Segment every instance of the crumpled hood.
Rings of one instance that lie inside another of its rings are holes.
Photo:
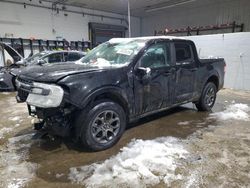
[[[25,79],[40,82],[56,82],[61,79],[69,75],[82,73],[89,72],[111,69],[116,68],[111,66],[107,67],[100,67],[88,66],[79,64],[71,63],[57,63],[59,64],[39,65],[35,65],[29,66],[19,70],[17,76],[23,79]]]

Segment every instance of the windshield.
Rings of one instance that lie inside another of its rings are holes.
[[[81,63],[85,65],[94,66],[123,66],[129,64],[132,59],[145,45],[145,41],[141,40],[135,40],[131,41],[126,41],[114,43],[107,42],[100,45],[92,50],[84,57],[79,61],[76,63]]]
[[[28,62],[32,62],[35,61],[39,59],[45,55],[49,53],[50,52],[46,52],[45,51],[38,53],[32,56],[27,58],[28,59],[24,59]]]

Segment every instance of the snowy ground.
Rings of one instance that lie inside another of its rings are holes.
[[[110,150],[94,153],[85,152],[69,143],[55,140],[31,141],[32,131],[30,125],[31,119],[27,117],[25,105],[21,104],[16,104],[12,94],[0,95],[1,116],[0,125],[0,187],[16,188],[21,187],[152,187],[250,187],[250,93],[223,90],[220,93],[213,113],[200,113],[193,110],[192,105],[157,117],[153,117],[148,121],[142,122],[126,131],[120,142]]]
[[[157,185],[161,182],[164,182],[164,184],[171,185],[172,182],[183,178],[181,175],[175,173],[176,169],[181,163],[180,159],[186,158],[188,152],[181,141],[172,137],[163,137],[152,140],[134,140],[125,147],[121,149],[121,152],[101,163],[96,163],[78,168],[71,168],[70,170],[69,179],[73,182],[82,184],[88,187],[119,187],[124,186],[131,187],[144,187]]]
[[[25,161],[28,159],[29,151],[32,142],[30,141],[32,136],[31,134],[27,134],[25,135],[19,136],[8,139],[8,142],[5,148],[1,150],[0,157],[0,170],[1,168],[0,175],[0,183],[1,187],[15,188],[20,187],[24,187],[35,175],[35,169],[36,171],[38,165]]]
[[[69,179],[73,182],[81,184],[87,187],[123,187],[121,186],[130,187],[150,187],[161,184],[164,184],[170,187],[175,183],[182,182],[183,187],[197,187],[201,186],[202,172],[204,167],[209,160],[204,157],[203,161],[198,162],[197,168],[191,171],[183,169],[185,172],[177,171],[177,167],[185,166],[189,163],[196,163],[203,158],[195,156],[196,154],[190,149],[197,140],[196,138],[189,138],[185,140],[183,138],[182,140],[171,137],[164,137],[151,140],[134,140],[125,147],[121,149],[121,152],[114,156],[100,163],[96,163],[89,165],[70,169]],[[210,117],[223,121],[237,120],[242,121],[248,121],[250,108],[245,104],[238,103],[236,104],[231,104],[223,111],[210,114]],[[178,125],[187,125],[191,122],[186,121],[184,122],[179,122]],[[223,162],[230,162],[224,160],[229,160],[228,156],[224,158],[219,159]],[[250,133],[245,135],[250,139]],[[244,161],[249,165],[250,165],[249,161]],[[208,128],[212,129],[212,125]]]

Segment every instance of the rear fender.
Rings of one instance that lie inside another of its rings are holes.
[[[201,93],[206,84],[210,81],[214,83],[216,86],[218,91],[219,89],[219,76],[218,74],[215,70],[208,75],[210,76],[207,76],[206,80],[205,78],[202,84],[202,86],[200,92]]]

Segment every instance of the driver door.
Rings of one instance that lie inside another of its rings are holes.
[[[172,82],[172,77],[174,73],[172,68],[171,51],[171,46],[169,42],[157,42],[148,47],[148,48],[137,63],[134,74],[134,92],[135,100],[136,114],[138,115],[157,110],[161,108],[165,107],[171,103],[170,92],[170,86]]]

